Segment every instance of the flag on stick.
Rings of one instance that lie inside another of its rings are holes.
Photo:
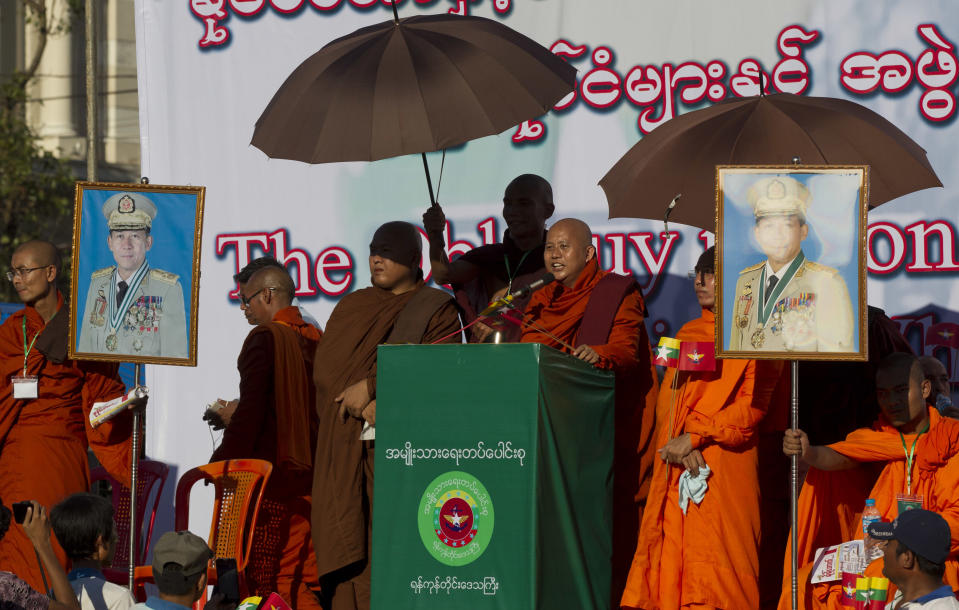
[[[655,357],[654,362],[657,365],[669,367],[676,367],[679,360],[681,342],[677,339],[664,336],[660,338]]]
[[[713,342],[704,342],[682,341],[680,349],[678,369],[688,371],[715,371],[715,347]]]

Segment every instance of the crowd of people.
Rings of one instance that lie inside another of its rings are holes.
[[[949,378],[939,360],[915,358],[902,338],[872,342],[874,324],[892,334],[879,311],[870,317],[869,363],[832,363],[829,371],[854,383],[870,422],[866,427],[847,426],[836,443],[818,428],[786,429],[789,371],[777,360],[717,359],[712,367],[695,370],[666,369],[660,379],[646,327],[647,305],[635,279],[601,270],[589,226],[571,217],[547,224],[555,209],[548,181],[526,173],[506,186],[503,211],[508,227],[502,243],[480,247],[452,261],[446,255],[444,212],[434,205],[423,216],[434,280],[453,287],[453,294],[424,284],[420,232],[410,222],[386,222],[371,236],[369,260],[372,285],[341,298],[323,328],[298,308],[293,280],[281,264],[268,256],[254,260],[236,275],[241,309],[252,327],[238,355],[239,398],[218,401],[207,417],[225,432],[210,461],[256,457],[274,465],[255,526],[246,584],[258,596],[276,593],[293,608],[369,609],[377,383],[377,345],[395,343],[514,341],[542,343],[615,375],[610,607],[648,609],[789,607],[790,566],[784,526],[789,517],[775,488],[785,488],[787,456],[798,456],[808,469],[800,498],[799,547],[803,607],[840,608],[842,592],[838,582],[810,583],[809,574],[817,548],[863,537],[861,515],[866,498],[874,498],[883,519],[868,530],[885,555],[868,566],[867,574],[885,574],[898,590],[897,607],[959,608],[959,458],[959,412],[937,397],[949,394]],[[9,502],[32,500],[21,525],[11,525],[8,508],[0,518],[0,608],[130,608],[135,603],[128,590],[106,581],[100,569],[110,562],[117,537],[110,502],[89,492],[88,446],[117,481],[130,481],[130,421],[127,413],[93,429],[88,422],[92,405],[124,394],[115,366],[67,359],[68,311],[55,284],[62,265],[55,247],[40,240],[25,243],[14,252],[9,277],[26,307],[0,326],[0,366],[11,383],[0,394],[0,497]],[[159,609],[190,607],[205,595],[210,548],[190,532],[166,532],[153,547],[153,573],[160,593],[135,607]],[[694,289],[702,314],[679,329],[677,340],[710,344],[716,335],[715,250],[709,247],[695,265]],[[480,315],[487,305],[548,272],[552,280],[515,306],[513,321]],[[844,406],[823,400],[802,407],[817,422]],[[755,218],[768,224],[772,211],[759,206]],[[783,214],[797,214],[798,205],[780,205]]]

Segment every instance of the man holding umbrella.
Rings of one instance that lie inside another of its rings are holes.
[[[553,195],[550,183],[539,175],[523,174],[511,181],[507,187],[503,199],[503,215],[508,227],[502,242],[479,247],[451,262],[446,254],[444,235],[447,221],[440,205],[432,206],[423,215],[423,221],[430,243],[429,255],[433,277],[437,284],[452,284],[458,301],[466,314],[465,322],[469,324],[488,303],[504,293],[528,284],[543,274],[543,248],[546,221],[554,212]],[[481,331],[472,335],[479,341],[485,333]],[[521,311],[526,301],[516,304]]]

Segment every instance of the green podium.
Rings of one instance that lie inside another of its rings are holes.
[[[538,343],[489,345],[381,346],[378,353],[377,412],[372,552],[372,609],[377,610],[415,608],[472,609],[608,608],[610,583],[614,376]]]

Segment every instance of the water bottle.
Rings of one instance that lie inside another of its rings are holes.
[[[865,507],[862,516],[862,520],[864,547],[864,557],[866,564],[870,563],[875,559],[882,556],[882,550],[878,546],[878,541],[869,536],[868,532],[868,528],[871,523],[881,521],[881,515],[876,505],[875,499],[870,498],[866,500]]]

